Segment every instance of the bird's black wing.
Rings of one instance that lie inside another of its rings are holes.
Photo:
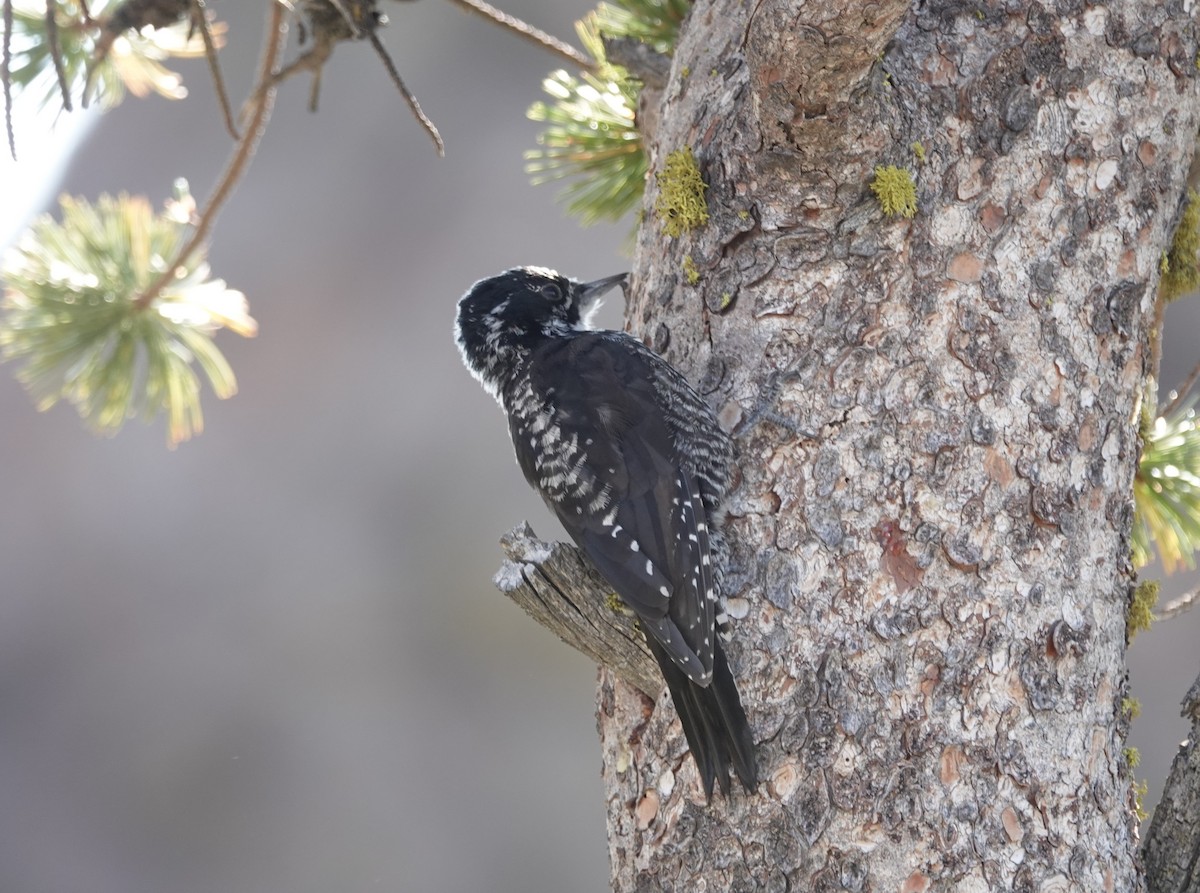
[[[595,333],[550,340],[535,352],[522,380],[515,383],[507,409],[518,461],[524,473],[598,570],[637,614],[662,672],[709,798],[716,780],[727,794],[731,766],[749,792],[757,787],[753,737],[730,669],[715,634],[715,590],[711,571],[708,514],[724,494],[732,447],[707,406],[675,370],[632,338],[618,333]]]
[[[683,382],[677,372],[631,337],[586,333],[548,343],[530,360],[528,389],[517,388],[514,404],[527,401],[526,411],[510,412],[511,429],[518,460],[527,479],[539,491],[569,533],[622,598],[638,615],[645,630],[690,679],[703,687],[710,683],[713,667],[715,594],[710,567],[707,512],[700,477],[679,452],[669,418],[679,408],[664,405],[664,376]]]

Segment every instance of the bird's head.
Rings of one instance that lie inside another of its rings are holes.
[[[518,267],[475,283],[459,301],[455,330],[455,338],[468,368],[493,395],[497,395],[503,377],[511,372],[519,357],[531,351],[542,339],[568,336],[573,332],[589,328],[589,318],[597,307],[601,296],[614,286],[626,284],[627,273],[583,283],[564,277],[549,269],[537,267]]]

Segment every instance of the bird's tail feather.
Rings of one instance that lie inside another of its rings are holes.
[[[723,794],[728,796],[730,791],[729,773],[732,768],[747,791],[754,792],[758,783],[753,738],[727,659],[719,643],[715,646],[712,682],[706,687],[698,686],[685,674],[652,638],[648,637],[648,644],[662,671],[702,781],[706,797],[711,800],[715,780],[720,786]]]

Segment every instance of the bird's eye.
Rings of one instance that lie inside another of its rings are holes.
[[[552,303],[559,303],[563,301],[564,295],[562,290],[558,284],[551,282],[541,286],[539,291],[546,299]]]

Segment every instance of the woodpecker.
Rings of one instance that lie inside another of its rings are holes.
[[[635,615],[664,677],[709,801],[715,781],[729,795],[731,767],[747,791],[753,792],[757,784],[753,737],[718,634],[719,597],[714,579],[710,544],[732,466],[732,443],[707,404],[672,366],[627,333],[590,328],[590,318],[604,292],[627,281],[625,273],[584,284],[540,267],[520,267],[475,283],[458,303],[455,337],[466,367],[506,412],[519,467],[582,551]]]

